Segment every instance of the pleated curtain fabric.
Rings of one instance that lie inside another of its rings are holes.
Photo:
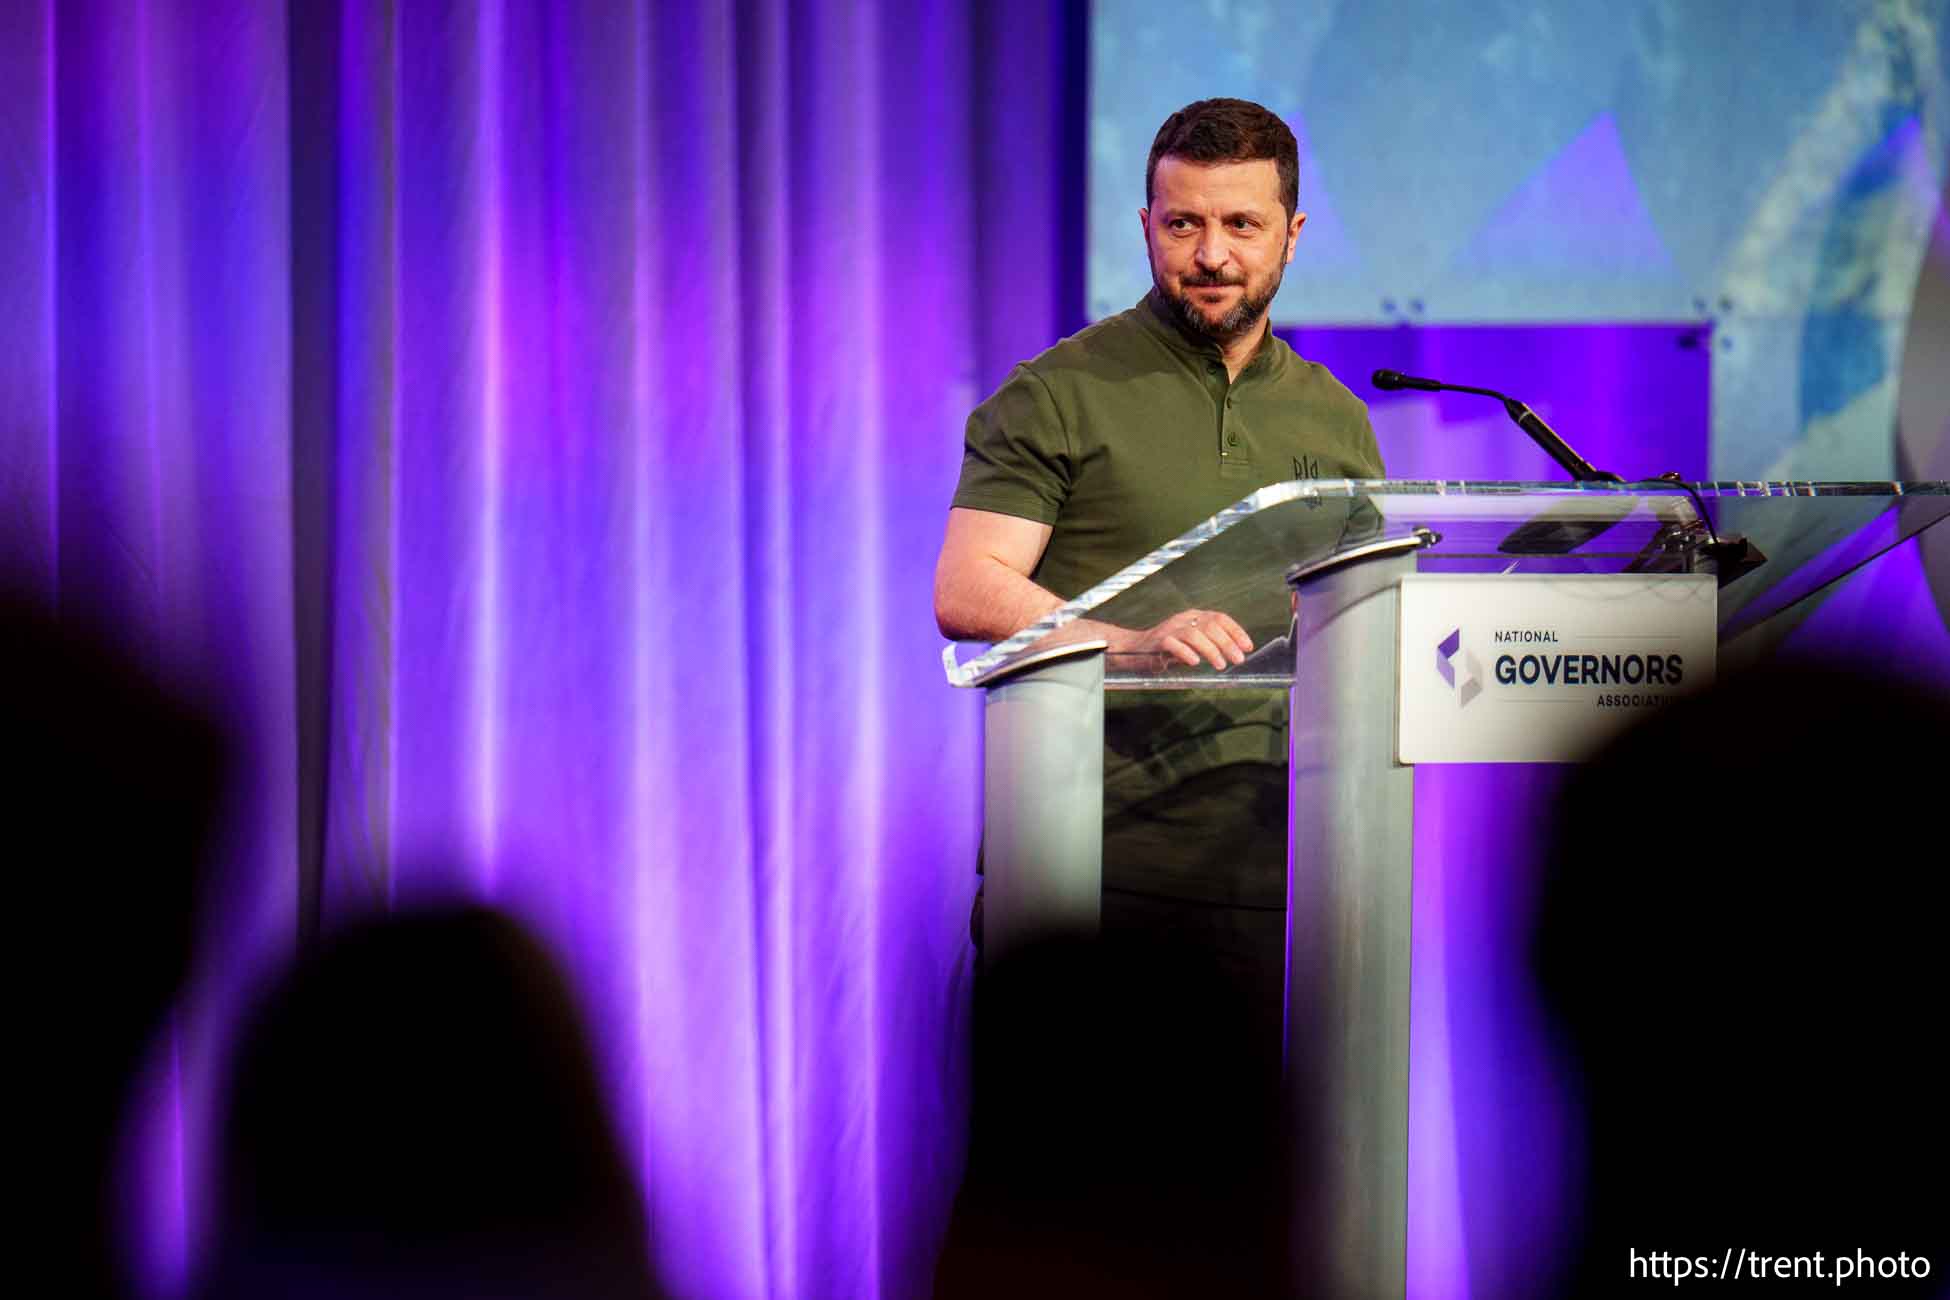
[[[166,1295],[191,1274],[210,1235],[206,1147],[227,1034],[248,998],[312,936],[378,910],[458,896],[498,903],[540,933],[573,977],[641,1180],[665,1281],[685,1296],[903,1296],[923,1291],[962,1161],[970,902],[979,808],[979,702],[944,686],[929,604],[932,568],[968,408],[1020,358],[1081,323],[1080,5],[576,2],[91,4],[33,0],[0,17],[0,152],[11,172],[0,222],[0,487],[9,575],[48,601],[109,620],[125,642],[218,705],[244,750],[196,974],[144,1087],[132,1256],[146,1290]]]

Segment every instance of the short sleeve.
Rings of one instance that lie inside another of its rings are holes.
[[[1015,516],[1054,525],[1070,491],[1074,466],[1067,430],[1046,383],[1027,367],[1019,365],[1002,387],[973,411],[967,421],[962,470],[952,505]]]

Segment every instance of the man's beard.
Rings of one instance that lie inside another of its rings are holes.
[[[1181,279],[1178,294],[1168,292],[1153,266],[1154,284],[1180,324],[1193,333],[1224,344],[1238,338],[1254,329],[1268,309],[1282,282],[1284,266],[1277,266],[1262,295],[1244,291],[1239,301],[1215,322],[1211,320],[1191,301],[1190,290],[1243,284],[1245,282],[1226,280],[1214,275],[1193,275]]]

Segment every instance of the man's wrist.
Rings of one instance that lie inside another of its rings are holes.
[[[1064,629],[1072,634],[1071,639],[1078,640],[1102,639],[1107,642],[1107,653],[1118,653],[1127,651],[1135,634],[1131,629],[1099,620],[1089,619],[1077,619]]]

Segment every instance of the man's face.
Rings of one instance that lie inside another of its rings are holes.
[[[1153,174],[1151,206],[1140,211],[1154,283],[1186,327],[1224,344],[1256,329],[1278,289],[1306,214],[1297,212],[1289,222],[1281,201],[1277,165],[1270,159],[1206,165],[1167,155],[1160,159]]]

